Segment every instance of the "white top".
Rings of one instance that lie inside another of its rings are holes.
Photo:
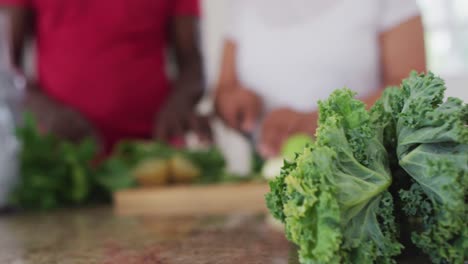
[[[317,100],[324,99],[334,90],[345,86],[352,89],[362,96],[378,88],[380,84],[379,53],[378,35],[382,33],[419,14],[416,0],[240,0],[230,0],[229,11],[230,15],[226,35],[237,44],[237,71],[240,83],[253,90],[263,98],[267,111],[280,107],[290,107],[298,111],[311,111],[316,109]]]

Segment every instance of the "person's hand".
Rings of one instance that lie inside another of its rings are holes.
[[[212,137],[210,122],[209,117],[200,115],[197,113],[195,108],[198,101],[199,97],[189,92],[191,89],[179,86],[178,88],[176,87],[156,117],[156,122],[154,130],[154,137],[159,140],[166,142],[170,142],[184,137],[187,132],[191,131],[195,132],[199,139],[206,142],[211,141]]]
[[[234,88],[224,89],[219,91],[216,96],[215,103],[217,111],[220,116],[230,127],[248,133],[252,133],[259,118],[263,107],[260,97],[248,89],[241,87],[236,87]]]
[[[77,142],[87,137],[91,137],[97,140],[97,135],[93,127],[88,120],[77,111],[60,103],[55,101],[42,92],[39,88],[29,85],[27,92],[24,106],[25,110],[30,111],[37,120],[39,128],[43,133],[51,133],[61,138],[75,142]]]
[[[312,135],[314,135],[317,124],[317,118],[318,116],[316,112],[310,113],[302,113],[286,108],[281,108],[283,109],[274,110],[266,116],[261,127],[261,136],[260,141],[257,147],[258,151],[262,157],[267,158],[274,157],[278,155],[285,140],[290,136],[297,133],[306,133]]]

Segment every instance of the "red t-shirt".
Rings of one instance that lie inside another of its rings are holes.
[[[59,101],[77,109],[93,122],[103,136],[107,146],[122,138],[150,136],[155,116],[167,97],[170,88],[165,69],[165,50],[167,42],[168,23],[175,16],[197,16],[199,12],[198,0],[0,0],[0,4],[25,6],[34,10],[36,22],[38,65],[38,81],[47,94]]]

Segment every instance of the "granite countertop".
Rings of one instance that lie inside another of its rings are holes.
[[[228,264],[270,264],[298,264],[296,250],[284,237],[282,232],[276,231],[267,224],[265,216],[247,215],[236,215],[213,217],[178,217],[174,218],[152,217],[116,217],[110,208],[67,210],[45,213],[0,215],[0,264],[91,264],[95,263],[110,264],[186,264],[213,264],[217,263]],[[419,261],[414,260],[398,263],[429,263],[426,261]]]
[[[120,263],[130,264],[147,263],[155,264],[159,263],[170,264],[184,263],[197,264],[221,263],[225,264],[236,263],[297,263],[295,253],[281,232],[270,229],[262,216],[246,215],[236,215],[217,217],[182,217],[172,218],[150,217],[116,217],[109,208],[68,210],[38,214],[23,214],[0,216],[0,264],[47,264],[62,263],[66,264],[97,263],[109,264]]]

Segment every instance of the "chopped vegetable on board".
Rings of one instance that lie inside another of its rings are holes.
[[[217,149],[213,148],[198,150],[177,149],[157,142],[123,142],[117,146],[116,151],[106,160],[100,164],[93,162],[97,155],[97,144],[91,140],[85,140],[80,143],[73,143],[60,139],[49,133],[39,133],[33,114],[26,114],[23,125],[17,129],[17,135],[22,144],[22,149],[20,153],[20,175],[17,184],[9,196],[10,204],[21,209],[32,210],[45,210],[66,207],[72,207],[110,201],[113,192],[125,189],[141,186],[155,186],[172,183],[208,184],[225,182],[238,181],[238,178],[225,172],[225,162],[223,157]]]

